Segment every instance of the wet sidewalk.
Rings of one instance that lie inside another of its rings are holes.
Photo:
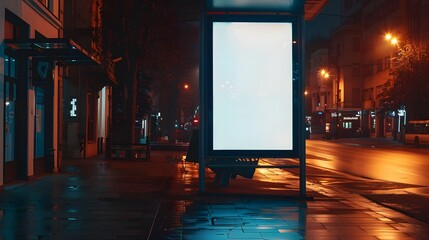
[[[153,151],[151,161],[106,161],[102,159],[64,160],[62,173],[44,176],[31,182],[4,186],[0,193],[0,239],[190,239],[201,240],[252,239],[256,240],[269,239],[426,239],[429,234],[429,226],[395,211],[376,204],[354,193],[340,190],[333,190],[311,182],[306,183],[308,199],[299,199],[299,178],[293,173],[279,169],[257,169],[253,180],[239,178],[232,180],[228,188],[219,188],[214,182],[214,175],[207,169],[207,194],[198,194],[198,165],[181,161],[185,152],[171,152]]]

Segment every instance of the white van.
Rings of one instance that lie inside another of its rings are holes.
[[[407,144],[414,144],[417,148],[421,145],[429,145],[429,120],[412,120],[408,122],[408,123],[405,127],[404,143]]]

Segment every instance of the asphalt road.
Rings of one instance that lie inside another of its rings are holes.
[[[312,140],[307,140],[307,172],[308,180],[332,188],[338,188],[359,194],[375,202],[399,211],[429,224],[429,178],[427,174],[429,170],[429,148],[421,148],[417,149],[411,146],[401,144],[388,139],[339,139],[330,141]]]
[[[379,140],[375,139],[340,139],[335,141],[307,140],[307,162],[313,165],[352,174],[353,175],[373,179],[377,179],[407,184],[412,184],[425,186],[429,186],[429,152],[429,148],[415,148],[409,145],[405,145],[392,141],[383,139]]]

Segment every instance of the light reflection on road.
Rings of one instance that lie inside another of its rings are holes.
[[[416,149],[405,147],[385,147],[381,148],[374,146],[368,146],[348,145],[325,141],[313,140],[306,141],[307,147],[307,163],[326,168],[340,171],[363,177],[418,185],[429,186],[429,177],[427,173],[429,172],[429,149]]]

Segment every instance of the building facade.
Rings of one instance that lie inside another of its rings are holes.
[[[34,0],[18,1],[6,0],[0,2],[0,63],[0,85],[2,90],[0,94],[0,133],[2,137],[0,141],[0,184],[31,178],[49,171],[58,171],[60,160],[58,153],[59,144],[57,136],[59,127],[58,114],[58,84],[61,80],[63,75],[63,68],[55,64],[53,59],[47,54],[40,56],[32,52],[38,43],[43,43],[48,45],[40,45],[41,52],[47,50],[49,43],[37,40],[48,38],[61,38],[63,34],[63,15],[62,0]]]
[[[106,132],[106,120],[103,124],[99,119],[106,119],[108,110],[108,90],[102,88],[107,84],[106,68],[97,71],[97,81],[89,81],[87,76],[82,74],[94,75],[90,70],[80,71],[86,66],[98,67],[104,61],[95,55],[91,40],[94,33],[90,30],[86,41],[81,41],[82,46],[70,38],[76,36],[85,36],[84,33],[65,30],[65,13],[71,12],[70,6],[66,4],[75,1],[51,0],[2,0],[0,6],[0,137],[0,185],[23,180],[28,180],[47,173],[60,171],[64,152],[68,158],[69,141],[73,136],[69,134],[67,124],[70,117],[80,119],[85,130],[92,129],[94,143],[100,135],[99,132]],[[90,141],[85,137],[83,148],[87,150],[87,155],[94,155]],[[91,15],[91,5],[96,1],[84,1],[88,7]],[[76,81],[85,87],[74,89]],[[80,73],[80,77],[76,78],[76,72]],[[90,25],[85,29],[94,29]],[[79,142],[79,152],[81,146]]]
[[[398,49],[383,40],[386,33],[391,32],[401,33],[401,39],[406,39],[409,34],[408,23],[409,16],[407,12],[409,1],[397,0],[389,1],[364,1],[362,11],[362,43],[362,71],[361,73],[364,85],[363,88],[363,107],[366,117],[363,122],[365,128],[369,128],[371,136],[380,137],[391,136],[392,132],[393,122],[392,116],[381,110],[380,96],[383,91],[384,85],[390,77],[390,73],[393,66],[392,61],[394,56]]]
[[[385,88],[385,83],[392,77],[391,73],[395,66],[395,60],[401,46],[409,42],[418,43],[427,48],[429,32],[429,19],[426,13],[429,8],[429,2],[417,0],[408,1],[404,0],[381,0],[373,1],[350,0],[342,2],[341,12],[342,24],[331,34],[328,54],[330,59],[326,65],[332,78],[332,105],[327,101],[327,108],[333,110],[332,128],[338,127],[341,136],[356,136],[391,137],[396,139],[407,119],[405,109],[400,109],[396,112],[385,112],[382,107],[381,95]],[[393,45],[384,40],[387,33],[394,35],[398,40],[397,44]],[[323,93],[319,91],[313,97]]]
[[[114,67],[112,61],[105,57],[102,46],[103,42],[102,35],[102,14],[103,0],[69,0],[64,3],[67,10],[64,14],[64,36],[72,39],[78,43],[83,49],[88,49],[92,58],[95,60],[93,64],[85,64],[69,65],[67,69],[67,77],[64,81],[63,88],[64,95],[63,128],[62,142],[63,144],[63,154],[65,158],[86,158],[93,157],[104,152],[106,140],[109,133],[109,120],[111,117],[111,85],[116,83],[113,71]]]

